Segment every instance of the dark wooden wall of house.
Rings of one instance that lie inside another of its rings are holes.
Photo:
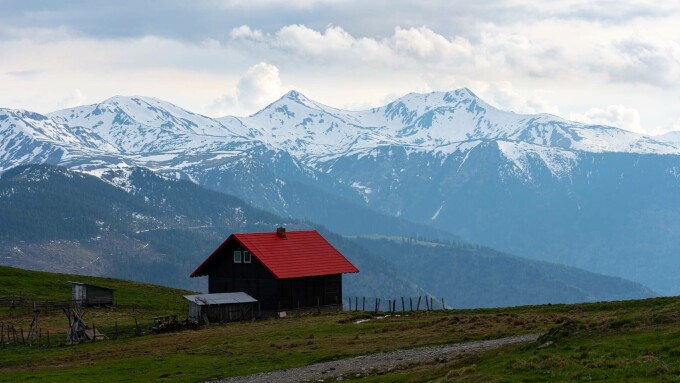
[[[253,256],[250,264],[242,263],[234,263],[233,251],[245,251],[238,242],[234,241],[224,247],[209,267],[209,293],[236,292],[244,292],[252,296],[259,301],[260,309],[264,311],[282,310],[317,306],[317,304],[323,305],[342,304],[342,275],[338,274],[286,279],[276,279],[266,267]]]
[[[342,304],[342,274],[329,275],[284,279],[279,280],[279,302],[281,309],[293,309],[299,307],[315,307],[318,305]]]
[[[229,246],[225,246],[217,258],[210,266],[209,283],[209,293],[236,292],[244,292],[250,295],[259,301],[262,310],[276,309],[278,305],[277,286],[277,279],[253,256],[250,264],[244,263],[234,263],[233,251],[242,251],[246,250],[234,240]]]

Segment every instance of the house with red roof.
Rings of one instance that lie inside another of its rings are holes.
[[[355,273],[360,271],[315,230],[286,232],[285,228],[278,228],[276,232],[250,233],[233,233],[192,273],[191,277],[208,276],[209,293],[220,293],[243,292],[258,300],[261,311],[280,311],[342,304],[342,273]]]

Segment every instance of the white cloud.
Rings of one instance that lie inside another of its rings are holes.
[[[611,105],[604,108],[592,108],[581,114],[571,114],[569,119],[588,124],[606,125],[616,127],[630,131],[644,134],[648,133],[642,127],[639,113],[637,109],[620,105]]]
[[[285,89],[281,82],[279,70],[276,66],[263,62],[261,62],[249,68],[246,74],[240,78],[234,89],[215,100],[208,108],[210,114],[221,116],[228,115],[240,115],[252,113],[262,108],[284,93]]]
[[[18,107],[44,112],[54,110],[63,99],[66,103],[66,90],[78,88],[93,102],[118,94],[133,94],[159,97],[194,110],[210,111],[214,115],[253,113],[261,105],[274,100],[288,89],[281,81],[301,87],[308,96],[329,105],[356,108],[382,105],[386,94],[393,98],[409,92],[444,91],[466,86],[495,106],[524,113],[545,112],[583,115],[594,106],[619,105],[634,107],[645,129],[669,129],[680,115],[680,66],[678,50],[678,2],[654,2],[643,0],[624,4],[578,0],[563,2],[510,1],[496,2],[434,1],[394,3],[384,0],[374,2],[294,0],[250,1],[210,0],[200,7],[168,5],[178,18],[151,25],[129,16],[158,6],[151,1],[139,0],[140,7],[122,7],[116,2],[117,13],[88,17],[102,13],[91,7],[75,14],[57,3],[38,17],[27,17],[36,12],[16,12],[0,26],[0,83],[12,92],[0,92],[0,107]],[[248,75],[249,66],[263,61],[279,70],[278,78],[265,68]],[[209,12],[210,18],[188,17]],[[45,23],[43,17],[54,18],[52,23]]]
[[[241,49],[253,49],[259,44],[269,48],[280,50],[318,61],[340,65],[359,62],[370,62],[392,67],[413,64],[422,65],[441,60],[469,60],[472,55],[472,46],[465,38],[458,36],[447,38],[425,27],[403,29],[396,26],[392,35],[384,38],[362,37],[355,37],[339,26],[329,26],[321,32],[298,24],[283,27],[273,34],[243,26],[233,29],[230,33],[231,42],[242,43]]]
[[[680,86],[680,44],[676,41],[646,41],[638,39],[630,39],[611,43],[604,47],[601,52],[602,62],[595,64],[595,68],[606,71],[613,81],[647,83],[659,86]]]
[[[395,27],[394,34],[386,41],[397,52],[420,58],[444,58],[448,57],[457,58],[468,57],[472,55],[472,47],[468,40],[458,36],[449,39],[439,34],[424,26],[417,28],[413,28],[403,29],[399,27]]]
[[[281,95],[283,89],[279,75],[279,69],[275,66],[262,62],[251,67],[243,78],[237,83],[237,93],[238,101],[246,107],[253,108],[261,108],[273,100],[273,98]]]
[[[83,105],[86,99],[86,98],[79,89],[75,89],[67,95],[58,101],[58,108],[69,108],[77,106]]]
[[[525,96],[514,90],[513,86],[510,82],[504,81],[485,84],[480,82],[472,87],[478,89],[480,97],[491,104],[501,109],[526,114],[543,113],[560,114],[557,107],[548,103],[536,95]]]
[[[229,34],[232,39],[243,39],[248,40],[263,41],[265,36],[263,32],[259,30],[254,30],[250,28],[250,27],[246,25],[242,25],[242,26],[232,29]]]
[[[290,9],[305,10],[311,9],[315,6],[320,5],[340,3],[344,0],[222,0],[217,3],[222,7],[227,8],[234,8],[238,9],[254,7],[260,7],[283,6]]]

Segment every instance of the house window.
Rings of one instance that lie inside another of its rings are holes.
[[[242,261],[242,252],[240,251],[234,251],[234,263],[241,263]]]
[[[244,251],[243,254],[243,263],[251,263],[251,253],[248,251]]]

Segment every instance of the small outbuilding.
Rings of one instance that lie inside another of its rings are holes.
[[[110,288],[102,287],[79,282],[72,281],[72,300],[83,306],[109,306],[113,305],[114,290]]]
[[[235,292],[231,293],[224,293],[189,295],[183,297],[189,301],[189,318],[205,324],[237,321],[250,319],[254,317],[256,308],[258,301],[249,295],[243,292]]]

